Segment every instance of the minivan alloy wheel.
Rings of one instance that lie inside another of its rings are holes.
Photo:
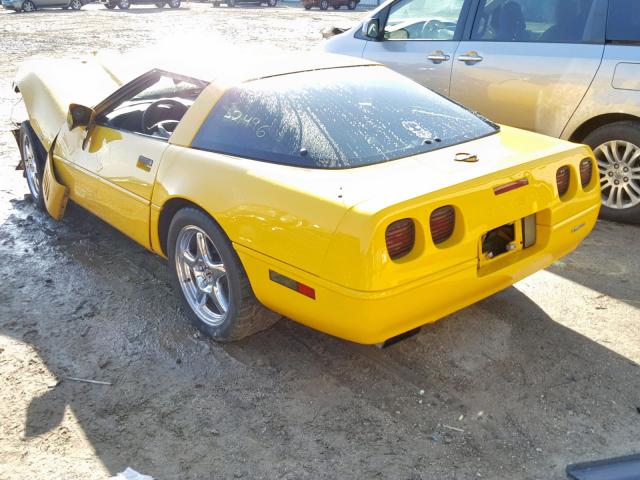
[[[23,3],[22,8],[22,10],[25,12],[29,13],[35,11],[36,9],[35,5],[31,0],[27,0]]]
[[[630,142],[618,140],[613,140],[603,143],[594,150],[600,171],[603,205],[613,209],[626,209],[640,204],[640,147]]]
[[[81,1],[79,0],[72,0],[70,3],[70,5],[71,9],[76,10],[80,10],[82,7],[83,6]]]
[[[226,269],[221,256],[213,242],[204,230],[194,225],[187,225],[179,232],[176,240],[175,263],[179,284],[190,307],[197,316],[208,325],[215,326],[224,322],[229,304],[229,288],[226,276]]]

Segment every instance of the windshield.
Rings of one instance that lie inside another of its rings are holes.
[[[383,66],[342,68],[292,74],[248,82],[227,91],[215,106],[192,142],[194,148],[265,161],[312,168],[350,168],[378,163],[422,153],[476,139],[497,132],[497,127],[475,114]]]

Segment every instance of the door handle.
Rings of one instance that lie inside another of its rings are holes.
[[[433,63],[438,64],[449,60],[450,56],[446,54],[441,50],[436,50],[431,54],[427,56],[428,60],[432,61]]]
[[[477,53],[478,52],[472,51],[462,55],[457,56],[458,61],[464,62],[468,64],[472,64],[480,62],[481,62],[484,58]]]
[[[138,158],[138,167],[143,168],[149,169],[151,168],[153,164],[153,160],[147,157],[140,155]]]

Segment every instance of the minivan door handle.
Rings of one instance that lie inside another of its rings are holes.
[[[450,56],[446,54],[441,50],[436,50],[427,57],[429,60],[436,64],[438,64],[449,60]]]
[[[483,60],[483,57],[478,54],[478,53],[474,51],[471,51],[465,54],[461,55],[460,54],[457,58],[458,61],[464,62],[468,64],[472,64],[480,62]]]

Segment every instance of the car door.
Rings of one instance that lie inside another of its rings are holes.
[[[388,11],[383,29],[384,35],[381,40],[367,42],[362,57],[380,62],[408,77],[444,95],[449,95],[449,90],[452,61],[464,28],[463,24],[471,2],[470,0],[400,0],[388,6]]]
[[[497,122],[559,137],[587,91],[600,65],[604,49],[604,34],[606,18],[606,0],[479,0],[468,39],[461,41],[453,66],[450,97]]]
[[[96,123],[87,135],[87,131],[79,128],[69,131],[65,128],[59,135],[56,161],[60,163],[61,180],[69,187],[71,199],[143,245],[149,247],[149,223],[150,205],[156,174],[171,133],[205,84],[196,80],[185,79],[165,72],[151,71],[127,85],[96,107]]]

